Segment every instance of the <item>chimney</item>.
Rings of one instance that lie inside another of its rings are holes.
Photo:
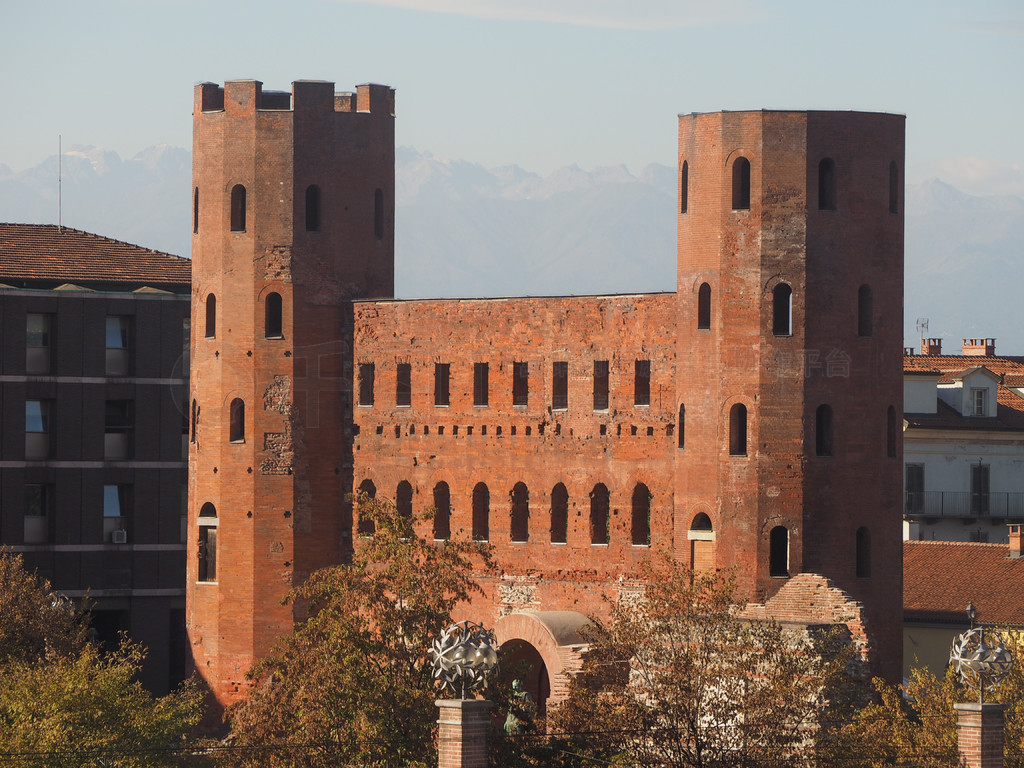
[[[988,356],[990,357],[995,355],[995,338],[972,338],[970,339],[963,339],[962,355],[967,356]]]
[[[1022,556],[1022,534],[1021,530],[1022,526],[1019,524],[1009,524],[1008,529],[1009,547],[1008,558],[1017,559]]]
[[[942,344],[942,338],[927,338],[921,340],[921,345],[922,355],[929,356],[937,356],[942,354],[941,348]]]

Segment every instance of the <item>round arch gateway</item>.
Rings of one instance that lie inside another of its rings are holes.
[[[537,703],[540,715],[544,712],[549,701],[556,702],[565,697],[570,673],[580,670],[585,642],[579,631],[591,622],[585,615],[572,611],[525,611],[504,616],[497,621],[494,630],[502,654],[508,654],[513,663],[522,662],[525,687]]]

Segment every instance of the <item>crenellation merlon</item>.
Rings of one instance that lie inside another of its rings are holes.
[[[358,85],[355,91],[334,91],[335,83],[328,81],[300,80],[292,82],[292,91],[263,90],[263,82],[256,80],[229,80],[222,86],[209,81],[195,85],[194,112],[222,112],[227,111],[237,114],[251,114],[257,111],[287,111],[308,113],[353,112],[370,113],[385,116],[395,116],[395,90],[389,86],[371,83]]]

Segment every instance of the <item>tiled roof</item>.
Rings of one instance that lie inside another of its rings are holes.
[[[950,383],[982,366],[1002,380],[997,386],[997,415],[993,418],[965,417],[940,400],[935,414],[904,414],[909,427],[944,429],[999,430],[1024,430],[1024,399],[1007,387],[1024,385],[1024,358],[1017,356],[1010,357],[947,355],[905,355],[903,359],[905,375],[939,374],[939,383]]]
[[[85,287],[119,285],[132,289],[144,286],[188,288],[191,278],[191,260],[74,229],[52,225],[10,224],[0,223],[0,282],[19,287],[54,287],[68,282]]]
[[[966,624],[966,606],[972,602],[977,610],[977,620],[988,624],[1024,626],[1024,558],[1008,558],[1009,545],[970,542],[904,541],[903,576],[904,620],[912,621]]]

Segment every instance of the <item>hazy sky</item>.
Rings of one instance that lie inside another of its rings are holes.
[[[383,82],[397,88],[397,143],[493,167],[513,163],[541,173],[575,162],[586,169],[623,163],[635,172],[651,161],[674,166],[677,114],[728,109],[789,108],[887,111],[907,114],[908,182],[938,176],[975,194],[1024,192],[1024,5],[1018,0],[844,0],[364,0],[220,1],[214,0],[0,0],[0,162],[22,171],[56,152],[58,133],[65,144],[99,144],[126,157],[156,143],[190,147],[192,87],[196,82],[255,77],[269,89],[284,90],[296,79],[332,79],[342,91],[364,82]]]

